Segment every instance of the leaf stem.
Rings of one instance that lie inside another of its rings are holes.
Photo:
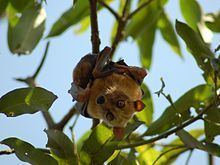
[[[115,18],[117,20],[121,19],[117,12],[107,4],[107,3],[102,0],[97,0],[99,4],[106,8]]]
[[[46,58],[47,54],[48,54],[48,50],[50,45],[50,42],[47,42],[43,57],[41,61],[39,66],[38,67],[36,71],[33,75],[32,78],[35,79],[36,79],[36,78],[41,70]]]
[[[152,2],[154,1],[152,0],[148,0],[148,1],[139,6],[139,7],[129,14],[127,18],[129,20],[130,19],[136,14],[147,6]]]

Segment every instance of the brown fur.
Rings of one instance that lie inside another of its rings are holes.
[[[90,96],[88,104],[87,111],[90,116],[94,118],[101,119],[110,126],[117,127],[125,127],[128,121],[133,115],[135,112],[134,101],[139,100],[140,100],[142,96],[142,92],[140,86],[129,76],[125,74],[120,74],[114,73],[106,77],[94,80],[93,84],[91,87],[90,92]],[[96,103],[96,98],[101,95],[103,95],[105,99],[105,103],[100,105]],[[125,100],[125,107],[121,108],[117,108],[116,104],[118,100]],[[114,115],[115,119],[111,121],[106,120],[106,115],[109,111],[110,112]]]

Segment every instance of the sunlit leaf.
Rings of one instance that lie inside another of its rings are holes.
[[[176,24],[176,28],[177,32],[180,36],[185,42],[188,48],[195,59],[199,67],[204,71],[203,75],[206,81],[213,84],[214,73],[210,63],[210,60],[215,57],[214,56],[210,49],[208,47],[204,42],[198,33],[197,33],[187,25],[185,23],[179,22],[177,19]]]
[[[201,20],[202,15],[201,10],[201,9],[198,2],[195,0],[182,0],[178,1],[180,2],[180,8],[183,16],[186,21],[189,25],[189,26],[195,30],[197,30],[197,25]]]
[[[77,142],[77,151],[80,151],[82,147],[84,142],[85,142],[85,140],[89,138],[89,137],[92,132],[90,129],[89,131],[88,131],[80,137],[80,138]]]
[[[156,22],[154,25],[146,29],[145,30],[141,36],[137,39],[137,43],[139,48],[141,62],[142,66],[148,69],[150,69],[152,61],[153,51],[153,47],[155,38],[156,26]]]
[[[213,97],[213,94],[212,87],[207,85],[200,85],[198,86],[193,88],[186,93],[182,96],[175,102],[174,103],[174,108],[173,106],[169,106],[157,120],[150,125],[146,133],[146,135],[154,135],[159,134],[168,130],[173,127],[177,126],[178,125],[182,122],[188,120],[190,117],[190,108],[192,107],[196,109],[200,107],[201,102],[205,104],[208,101]]]
[[[4,144],[10,147],[10,148],[15,150],[15,153],[18,158],[22,161],[27,162],[33,165],[45,164],[46,161],[48,163],[46,164],[54,165],[58,165],[57,161],[54,158],[47,154],[43,152],[39,149],[36,149],[35,147],[28,143],[19,139],[15,138],[9,138],[0,142],[2,144]]]
[[[168,17],[166,13],[164,11],[161,15],[157,25],[158,25],[158,26],[163,37],[166,42],[170,45],[174,52],[178,54],[180,56],[182,56],[180,46],[178,41],[177,36],[174,30],[173,26]]]
[[[120,165],[118,164],[123,165],[129,164],[129,165],[132,163],[130,162],[129,162],[127,158],[128,156],[128,154],[123,152],[119,152],[117,156],[110,162],[109,161],[108,165]]]
[[[150,164],[152,165],[157,158],[163,153],[159,151],[152,147],[151,148],[147,148],[146,150],[141,152],[138,157],[138,160],[141,165],[150,165]],[[159,165],[164,164],[166,161],[166,157],[164,156],[162,157],[158,160],[156,164]]]
[[[214,32],[220,32],[220,12],[216,12],[218,13],[210,13],[206,15],[205,19],[205,23],[208,28]]]
[[[46,111],[50,108],[52,104],[57,98],[58,97],[51,92],[45,89],[38,87],[34,87],[36,88],[21,88],[11,91],[0,98],[0,113],[4,113],[5,114],[9,117],[13,117],[18,116],[24,114],[31,114],[35,113],[39,111]]]
[[[102,124],[100,124],[95,128],[89,137],[84,143],[82,148],[80,152],[80,160],[82,164],[101,164],[103,163],[113,154],[116,147],[118,143],[117,141],[111,141],[113,138],[113,133],[111,129]]]
[[[78,164],[78,159],[75,146],[72,142],[63,132],[56,130],[45,130],[46,133],[48,138],[48,141],[46,146],[50,148],[51,151],[53,156],[56,158],[59,163],[60,164],[65,165],[74,164]]]
[[[8,32],[8,42],[9,48],[12,53],[21,54],[28,54],[32,52],[32,51],[36,46],[43,35],[43,34],[45,27],[46,13],[44,9],[39,5],[37,6],[33,6],[26,9],[24,11],[18,21],[15,25],[11,24],[11,21],[9,21]]]
[[[153,117],[153,104],[151,94],[148,88],[144,83],[142,86],[142,88],[144,92],[144,97],[142,99],[145,105],[146,105],[145,109],[140,112],[139,112],[135,115],[148,126],[151,124]]]
[[[74,30],[75,33],[77,34],[81,34],[87,30],[89,28],[90,24],[90,17],[88,17],[84,18],[81,22],[80,20],[79,27]]]

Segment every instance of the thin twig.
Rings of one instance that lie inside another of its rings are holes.
[[[92,51],[94,54],[98,54],[99,52],[100,41],[99,36],[98,24],[97,17],[97,0],[89,0],[90,4],[90,12],[91,32],[92,33],[91,36],[92,47]]]
[[[35,79],[36,79],[36,78],[41,70],[46,58],[47,54],[48,54],[48,50],[50,45],[50,42],[47,42],[44,54],[41,61],[39,66],[38,67],[36,71],[33,75],[32,78]]]
[[[128,5],[130,2],[130,0],[126,0],[123,10],[122,15],[123,18],[125,18],[127,13],[126,14]]]
[[[160,154],[153,163],[152,165],[156,165],[154,164],[163,156],[169,152],[171,152],[171,151],[183,148],[186,148],[186,146],[177,146],[179,147],[175,147],[168,150]]]
[[[187,158],[185,165],[188,165],[193,152],[193,149],[191,149]]]
[[[130,19],[136,14],[150,4],[153,0],[148,0],[148,1],[142,4],[136,9],[128,15],[127,19],[129,20]]]
[[[189,125],[202,118],[202,115],[215,105],[215,103],[211,103],[213,104],[210,104],[205,108],[195,117],[190,119],[181,125],[178,126],[168,131],[157,136],[147,140],[134,143],[130,144],[122,144],[117,147],[117,149],[124,149],[128,148],[135,147],[147,144],[152,143],[156,141],[160,140],[164,138],[168,138],[167,137],[182,129]]]
[[[106,8],[115,18],[117,20],[121,19],[120,18],[120,17],[116,11],[112,8],[105,2],[102,0],[97,0],[99,4]]]
[[[65,126],[69,121],[72,117],[73,116],[77,113],[76,108],[75,110],[75,106],[73,106],[66,115],[62,118],[60,122],[55,125],[55,128],[59,130],[63,130]]]
[[[27,84],[30,87],[36,87],[36,78],[39,74],[42,68],[45,61],[46,57],[47,56],[50,43],[51,42],[47,42],[43,57],[37,69],[33,75],[33,76],[28,77],[24,79],[22,78],[16,78],[16,80]],[[48,129],[49,128],[53,128],[55,124],[55,123],[52,117],[48,111],[42,111],[42,114],[47,124]]]

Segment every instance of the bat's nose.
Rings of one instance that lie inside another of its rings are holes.
[[[111,121],[115,119],[114,115],[110,112],[109,111],[106,115],[106,119],[109,121]]]

